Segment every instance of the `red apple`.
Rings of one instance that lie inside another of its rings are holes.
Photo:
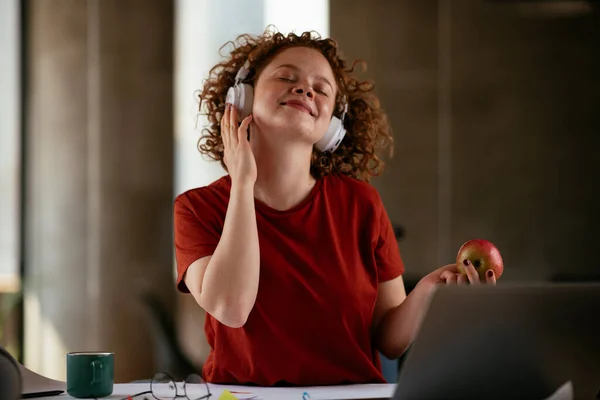
[[[465,268],[465,261],[469,260],[477,271],[481,280],[486,281],[485,274],[491,268],[494,272],[496,280],[503,274],[503,261],[500,252],[494,244],[486,240],[480,239],[474,239],[466,242],[462,245],[458,252],[456,260],[457,267],[460,273],[466,274]]]

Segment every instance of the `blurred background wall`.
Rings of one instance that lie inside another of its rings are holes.
[[[393,221],[405,227],[405,236],[400,245],[408,269],[407,276],[419,277],[438,266],[454,262],[458,248],[468,239],[483,237],[495,243],[503,253],[506,280],[541,280],[600,276],[600,261],[593,256],[600,218],[597,205],[599,169],[600,119],[596,111],[600,97],[600,37],[598,4],[582,1],[513,1],[489,0],[391,1],[331,0],[331,33],[347,56],[366,60],[369,66],[366,76],[375,80],[380,98],[391,119],[396,141],[395,154],[383,176],[375,181]]]
[[[389,114],[397,144],[383,176],[374,179],[394,224],[403,229],[399,244],[407,266],[406,279],[409,285],[439,266],[453,262],[459,246],[468,239],[482,237],[497,243],[505,259],[505,281],[599,279],[599,263],[594,256],[598,170],[596,152],[600,119],[595,111],[600,99],[599,6],[585,1],[444,0],[419,2],[408,0],[314,0],[294,3],[283,0],[8,0],[1,5],[0,80],[5,93],[0,111],[0,150],[2,194],[0,200],[0,299],[13,306],[0,321],[2,340],[31,369],[53,378],[65,378],[64,356],[66,351],[103,350],[116,352],[116,381],[150,378],[167,356],[169,339],[183,352],[180,356],[198,368],[208,351],[203,333],[203,313],[191,298],[175,293],[172,245],[172,200],[178,192],[209,183],[225,173],[220,166],[202,159],[195,148],[200,131],[194,128],[197,106],[196,92],[219,57],[219,47],[242,33],[260,33],[270,23],[283,32],[313,30],[337,40],[345,57],[366,60],[369,69],[361,77],[374,80],[383,107]]]
[[[151,336],[139,300],[140,291],[147,290],[158,294],[163,301],[172,304],[171,283],[171,210],[173,186],[173,3],[162,0],[119,1],[29,0],[24,3],[25,85],[25,161],[24,165],[25,187],[25,316],[24,359],[27,366],[48,375],[65,378],[65,351],[114,351],[116,358],[115,373],[122,381],[152,374]]]

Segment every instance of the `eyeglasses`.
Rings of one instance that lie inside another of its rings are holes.
[[[155,399],[160,400],[173,400],[177,399],[198,400],[207,399],[211,397],[209,386],[199,375],[195,374],[190,375],[183,381],[183,394],[178,393],[178,387],[174,379],[169,375],[165,373],[157,373],[150,382],[150,390],[138,393],[134,395],[128,396],[119,400],[131,400],[136,397],[149,394]],[[204,385],[198,389],[190,385]],[[144,400],[149,400],[149,397],[144,397]]]

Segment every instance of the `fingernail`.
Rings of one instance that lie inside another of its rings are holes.
[[[470,265],[470,261],[467,259],[466,258],[463,262],[464,265],[466,266]]]
[[[486,272],[487,277],[492,278],[494,274],[492,270],[491,269]]]

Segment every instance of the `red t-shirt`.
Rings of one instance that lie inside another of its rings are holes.
[[[372,321],[379,283],[399,276],[405,271],[392,227],[377,191],[370,184],[336,173],[318,180],[308,197],[291,209],[284,211],[274,210],[259,200],[255,202],[260,251],[260,282],[256,301],[244,327],[229,328],[206,313],[205,332],[211,350],[203,367],[204,379],[214,383],[273,385],[317,385],[384,382],[379,357],[372,341]],[[175,247],[178,270],[177,288],[184,293],[189,291],[182,279],[190,264],[200,258],[214,253],[222,233],[231,186],[230,176],[225,176],[205,187],[190,190],[176,197],[174,208]]]

